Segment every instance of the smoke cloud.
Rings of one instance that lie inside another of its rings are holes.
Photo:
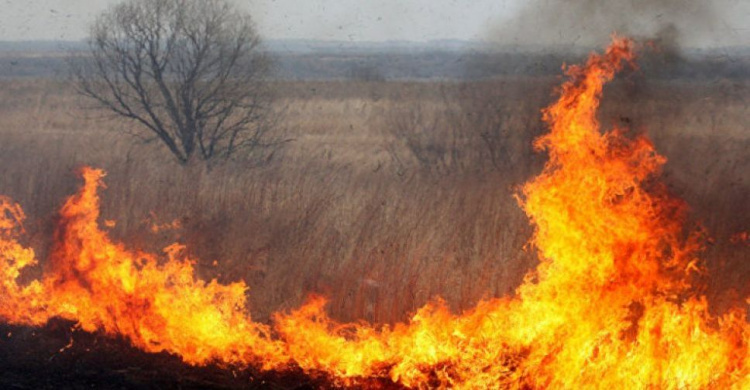
[[[506,45],[548,45],[601,46],[607,43],[612,32],[640,38],[658,38],[664,46],[705,47],[740,44],[747,38],[748,31],[730,28],[734,21],[750,8],[747,4],[737,0],[720,0],[716,1],[698,0],[527,0],[516,14],[512,15],[501,24],[493,26],[489,32],[488,40]]]

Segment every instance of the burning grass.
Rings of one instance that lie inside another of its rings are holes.
[[[661,388],[747,388],[750,366],[747,356],[750,331],[743,302],[719,316],[711,314],[696,275],[706,270],[699,256],[702,235],[685,227],[685,205],[668,194],[655,178],[665,161],[645,137],[626,138],[618,128],[602,133],[596,115],[603,87],[634,55],[631,41],[616,38],[604,55],[592,55],[585,65],[568,68],[569,81],[562,86],[560,99],[544,111],[550,131],[535,143],[551,157],[541,174],[524,185],[518,200],[534,226],[533,243],[541,263],[527,275],[513,297],[486,299],[461,314],[453,314],[440,299],[421,307],[408,322],[387,326],[338,322],[327,316],[324,298],[311,298],[302,307],[274,314],[272,326],[256,322],[249,315],[243,282],[228,284],[196,278],[192,262],[181,253],[181,246],[169,246],[162,257],[129,248],[112,240],[99,224],[99,189],[104,172],[89,168],[83,169],[84,187],[63,206],[44,276],[23,286],[17,282],[21,270],[36,263],[34,252],[17,242],[23,211],[9,199],[2,202],[2,293],[9,298],[0,304],[0,317],[13,324],[42,325],[57,317],[76,321],[82,329],[122,337],[144,351],[174,353],[190,364],[246,365],[280,372],[295,366],[312,375],[322,375],[336,385],[365,385],[378,378],[409,387],[522,388],[656,387]]]

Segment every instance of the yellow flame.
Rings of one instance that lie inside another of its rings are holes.
[[[387,378],[406,387],[479,388],[719,388],[750,389],[750,364],[747,359],[750,330],[743,307],[717,318],[708,313],[706,299],[693,291],[690,274],[703,271],[697,256],[701,238],[695,233],[684,238],[684,206],[653,179],[666,159],[656,153],[651,143],[643,137],[628,139],[617,129],[602,133],[596,115],[603,87],[625,64],[634,62],[633,42],[617,37],[603,55],[592,55],[584,65],[570,67],[558,101],[543,112],[551,131],[535,142],[550,155],[543,173],[525,185],[518,199],[536,228],[533,240],[541,261],[512,297],[485,301],[457,316],[438,299],[422,308],[406,323],[382,327],[364,323],[338,324],[325,314],[325,298],[313,297],[303,307],[288,313],[276,313],[272,326],[255,323],[248,313],[245,283],[223,284],[196,279],[191,261],[183,256],[181,245],[167,247],[163,256],[133,251],[109,239],[99,225],[99,196],[104,171],[89,168],[83,169],[84,186],[63,206],[49,265],[42,279],[21,287],[16,281],[22,269],[37,263],[34,252],[18,243],[24,216],[20,207],[2,197],[0,203],[0,319],[13,324],[42,325],[55,316],[77,321],[84,330],[123,336],[145,351],[174,353],[195,366],[209,363],[254,365],[267,370],[284,370],[297,365],[310,374],[323,374],[339,385],[359,385],[369,378]]]

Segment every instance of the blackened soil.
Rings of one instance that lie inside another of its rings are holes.
[[[183,363],[178,357],[167,354],[148,354],[133,348],[125,341],[76,330],[71,322],[54,320],[42,328],[36,328],[0,325],[0,389],[319,389],[336,388],[324,378],[314,378],[304,374],[298,369],[291,369],[286,373],[263,373],[251,368],[237,368],[213,366],[193,367]],[[361,385],[362,388],[393,388],[393,383],[380,381]]]

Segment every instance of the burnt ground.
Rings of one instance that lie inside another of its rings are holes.
[[[0,389],[240,389],[320,389],[336,388],[323,378],[315,378],[305,375],[297,368],[286,373],[263,373],[251,368],[231,368],[215,366],[193,367],[183,363],[178,357],[166,353],[151,354],[135,349],[125,341],[73,329],[73,323],[54,319],[46,327],[38,328],[0,325]],[[363,385],[367,388],[394,388],[392,383],[377,382]]]

